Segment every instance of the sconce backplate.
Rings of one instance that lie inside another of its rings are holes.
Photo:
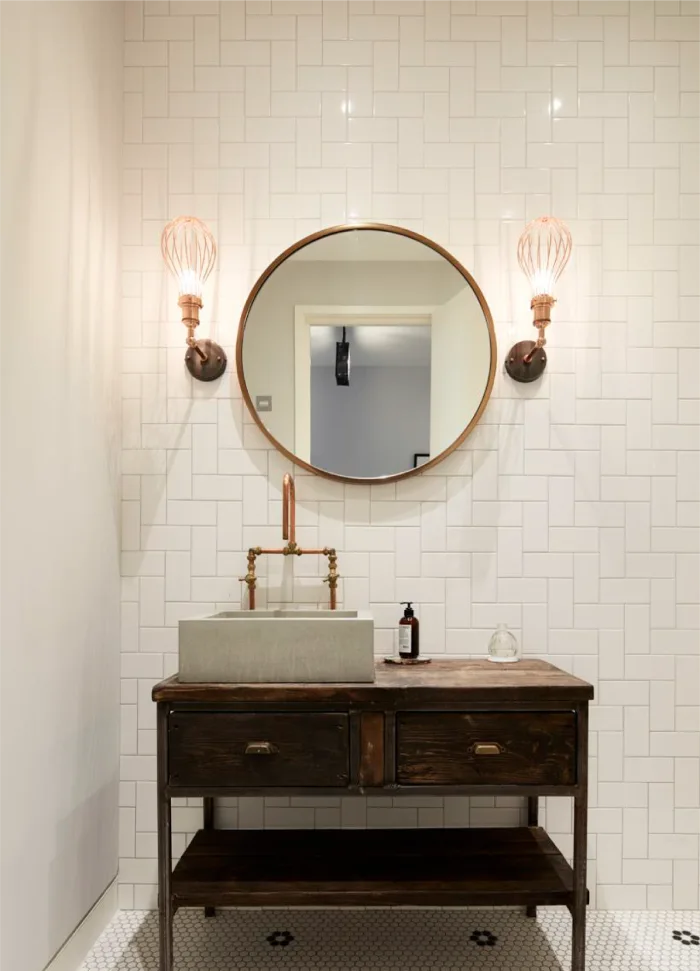
[[[547,363],[546,351],[541,347],[535,351],[531,360],[527,364],[524,359],[536,346],[534,341],[524,340],[515,344],[508,353],[505,360],[505,368],[508,374],[513,380],[523,383],[529,383],[540,377],[544,371]]]
[[[185,356],[185,361],[188,371],[195,379],[207,382],[212,381],[220,377],[226,369],[227,363],[227,357],[222,347],[215,342],[207,339],[203,339],[196,342],[195,346],[188,346]],[[207,358],[204,360],[197,350],[198,346]]]

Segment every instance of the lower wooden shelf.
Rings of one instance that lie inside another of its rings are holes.
[[[542,827],[531,828],[272,831],[199,830],[175,868],[172,885],[173,906],[376,906],[399,905],[444,906],[571,904],[573,893],[573,871]]]

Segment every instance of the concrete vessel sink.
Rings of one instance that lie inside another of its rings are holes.
[[[375,678],[373,642],[374,627],[370,613],[351,610],[316,610],[256,609],[224,612],[201,618],[184,619],[179,622],[179,678],[181,682],[256,683],[278,682],[325,683],[373,682]]]

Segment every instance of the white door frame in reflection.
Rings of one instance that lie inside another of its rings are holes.
[[[295,381],[294,392],[295,414],[295,454],[305,462],[310,462],[311,450],[311,348],[310,327],[323,325],[343,327],[362,326],[420,326],[431,325],[434,308],[426,306],[347,306],[295,305]]]
[[[365,222],[357,222],[323,229],[304,237],[286,249],[269,265],[256,282],[247,298],[241,314],[236,347],[236,365],[243,398],[252,418],[269,441],[292,462],[308,471],[336,481],[361,484],[395,482],[419,474],[436,465],[460,446],[478,422],[488,402],[495,379],[497,352],[496,338],[492,315],[485,298],[474,278],[452,254],[438,243],[412,230],[388,224]],[[428,247],[448,261],[463,277],[471,289],[483,312],[487,328],[490,351],[489,371],[484,390],[476,410],[471,418],[449,446],[421,466],[398,473],[372,478],[363,478],[338,474],[316,467],[290,450],[272,434],[257,411],[245,378],[243,355],[244,338],[249,315],[260,290],[278,267],[293,255],[310,244],[325,237],[357,231],[386,232],[412,239]]]

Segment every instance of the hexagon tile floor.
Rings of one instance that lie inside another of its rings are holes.
[[[179,911],[175,921],[175,971],[389,971],[569,971],[570,921],[567,911],[543,907],[535,921],[516,911],[478,910],[358,910],[254,910],[220,911],[214,919],[205,919],[201,911]],[[588,920],[588,971],[698,971],[700,967],[700,912],[590,912]],[[80,971],[158,971],[158,926],[156,913],[125,911],[118,914],[96,944]]]

